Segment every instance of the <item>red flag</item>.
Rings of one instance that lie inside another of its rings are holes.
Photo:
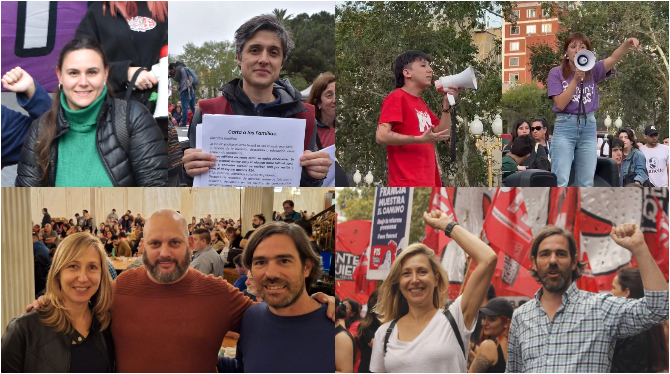
[[[370,282],[367,278],[368,258],[368,254],[370,250],[369,246],[364,253],[360,256],[358,264],[353,273],[353,276],[355,284],[355,292],[357,293],[361,292],[370,295],[374,291],[374,287],[370,287]]]
[[[503,252],[499,252],[497,265],[492,282],[496,290],[497,296],[526,296],[532,298],[537,291],[541,286],[537,281],[528,274],[528,269],[524,268],[520,264]]]
[[[658,243],[656,251],[651,250],[652,255],[665,277],[667,282],[669,278],[669,222],[668,215],[664,210],[662,205],[656,197],[654,198],[658,207],[658,210],[656,218],[657,240]]]
[[[367,266],[362,266],[363,274],[359,269],[360,262],[365,261],[367,250],[370,244],[371,221],[352,220],[347,222],[337,224],[336,235],[336,251],[335,264],[336,294],[342,299],[351,298],[362,304],[366,304],[369,297],[376,287],[376,281],[371,281],[360,283],[356,286],[355,275],[364,280],[367,270]]]
[[[578,215],[579,211],[577,207],[577,201],[579,198],[579,187],[555,187],[550,189],[550,201],[548,221],[549,224],[572,231],[575,225],[576,216]]]
[[[503,251],[522,266],[527,269],[531,267],[529,256],[530,249],[533,239],[533,235],[528,220],[528,216],[522,193],[519,188],[510,188],[500,187],[497,191],[490,209],[483,226],[487,237],[495,251]]]
[[[457,221],[451,198],[453,198],[455,192],[455,188],[433,187],[431,193],[429,212],[436,210],[440,210],[448,215],[450,219]],[[425,237],[422,243],[434,250],[438,257],[441,257],[443,250],[452,239],[446,236],[443,231],[431,228],[430,226],[426,225],[425,232]]]
[[[581,235],[582,233],[582,227],[581,223],[582,219],[585,215],[581,213],[581,195],[579,192],[579,188],[572,188],[573,192],[570,197],[571,202],[567,204],[574,207],[575,214],[573,214],[574,225],[572,230],[576,241],[578,252],[578,260],[582,262],[586,262],[586,266],[580,278],[576,280],[576,284],[579,289],[595,293],[599,293],[599,288],[588,260],[588,256],[582,245]]]

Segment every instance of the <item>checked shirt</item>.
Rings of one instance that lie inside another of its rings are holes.
[[[540,299],[543,289],[538,290],[534,298],[517,309],[514,313],[510,329],[506,372],[583,372],[602,373],[609,372],[616,339],[632,336],[668,319],[668,291],[644,291],[645,297],[638,299],[630,299],[604,294],[597,294],[579,290],[574,282],[563,295],[562,304],[551,322],[540,303]]]

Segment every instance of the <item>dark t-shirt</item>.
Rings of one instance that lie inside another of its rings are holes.
[[[334,372],[335,368],[334,352],[333,323],[326,315],[326,305],[321,306],[313,312],[299,316],[282,317],[272,313],[266,303],[259,303],[247,309],[242,319],[241,336],[237,345],[236,359],[239,367],[245,372]]]
[[[128,22],[129,27],[132,32],[135,49],[138,53],[140,66],[151,69],[152,65],[152,61],[157,57],[146,52],[152,50],[156,39],[162,37],[156,27],[156,20],[154,20],[148,8],[146,0],[136,2],[138,11],[136,16],[132,17]]]
[[[255,229],[253,230],[249,230],[245,235],[243,239],[244,239],[248,240],[255,230]]]
[[[372,350],[372,347],[369,346],[370,341],[373,339],[377,330],[381,324],[376,318],[372,324],[362,331],[362,335],[359,337],[360,347],[360,351],[361,357],[359,367],[359,373],[370,373],[370,369],[369,369]]]

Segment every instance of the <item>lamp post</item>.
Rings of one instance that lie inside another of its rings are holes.
[[[355,184],[357,187],[361,180],[361,174],[358,169],[357,169],[353,177]]]
[[[616,129],[617,134],[619,130],[622,126],[622,121],[620,117],[621,116],[617,116],[617,118],[615,122],[614,122]]]
[[[604,119],[604,124],[606,128],[606,133],[609,134],[610,134],[610,129],[612,126],[612,120],[608,113],[608,115],[606,117],[605,121]],[[614,131],[614,128],[611,129]],[[612,135],[614,135],[613,133]]]
[[[475,137],[476,143],[476,147],[483,150],[486,154],[486,158],[488,173],[488,186],[493,188],[493,177],[492,173],[493,165],[493,151],[497,148],[502,148],[502,120],[500,114],[497,114],[492,124],[492,130],[497,139],[487,139],[486,137],[482,137],[483,131],[483,124],[477,115],[475,115],[473,120],[469,125],[470,132]]]
[[[372,184],[373,180],[373,176],[370,170],[365,177],[365,181],[367,186],[370,186]]]

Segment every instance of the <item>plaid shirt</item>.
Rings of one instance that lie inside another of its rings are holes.
[[[506,372],[585,372],[602,373],[609,372],[616,339],[635,335],[668,319],[668,291],[645,291],[645,297],[640,299],[630,299],[613,296],[609,294],[598,294],[582,291],[573,283],[563,295],[562,304],[551,322],[540,302],[543,288],[535,294],[535,299],[529,301],[515,311],[510,328]]]

